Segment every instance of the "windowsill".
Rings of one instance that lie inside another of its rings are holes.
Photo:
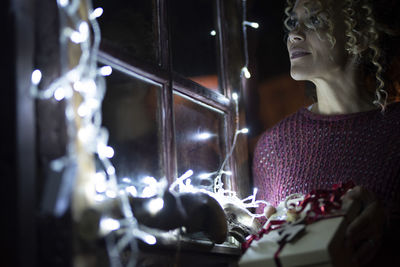
[[[221,244],[216,244],[209,240],[205,237],[199,234],[187,235],[180,235],[178,231],[174,229],[174,231],[165,232],[159,231],[151,233],[156,237],[157,241],[156,245],[150,245],[140,242],[140,248],[146,251],[150,251],[154,249],[159,250],[159,249],[166,250],[180,250],[183,252],[193,252],[206,253],[219,254],[229,256],[236,256],[236,257],[241,255],[241,246],[239,242],[231,236],[228,236],[227,241]]]

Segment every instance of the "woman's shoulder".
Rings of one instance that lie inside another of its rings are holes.
[[[289,129],[297,126],[303,124],[306,118],[303,115],[304,110],[308,109],[304,107],[302,107],[295,112],[288,115],[271,127],[264,132],[263,136],[267,137],[278,133],[283,130],[286,131]]]
[[[301,109],[291,114],[290,114],[281,120],[271,127],[267,129],[262,133],[258,139],[258,144],[267,143],[272,143],[279,142],[280,139],[285,136],[290,132],[294,132],[294,131],[298,130],[301,125],[304,125],[304,116],[301,115]]]

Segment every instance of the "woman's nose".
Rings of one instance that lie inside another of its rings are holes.
[[[304,41],[305,37],[304,33],[297,28],[293,30],[289,33],[289,34],[288,38],[291,43],[295,43]]]

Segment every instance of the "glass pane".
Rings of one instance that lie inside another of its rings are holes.
[[[198,102],[185,97],[178,93],[174,93],[174,112],[177,159],[178,177],[190,169],[195,173],[191,178],[191,184],[197,187],[204,187],[205,189],[212,190],[212,183],[210,179],[215,177],[215,173],[220,167],[224,158],[224,144],[225,130],[224,126],[225,114],[210,107],[204,105]]]
[[[107,89],[102,108],[103,116],[103,124],[110,132],[109,143],[114,149],[115,153],[111,160],[116,169],[116,173],[119,178],[128,177],[138,181],[141,177],[151,176],[158,179],[164,176],[161,157],[162,154],[159,109],[160,111],[160,93],[161,87],[130,76],[114,69],[113,73],[106,79],[107,85]]]
[[[98,18],[101,30],[102,38],[102,43],[112,47],[118,51],[122,51],[135,57],[141,60],[154,63],[157,62],[157,23],[155,10],[156,5],[154,0],[136,1],[112,0],[104,0],[102,1],[93,1],[93,7],[102,7],[104,11],[102,16]]]
[[[172,0],[171,7],[172,16],[171,17],[171,27],[173,62],[173,70],[202,85],[211,89],[218,90],[218,83],[216,33],[216,29],[214,21],[215,0],[192,1],[182,0]]]

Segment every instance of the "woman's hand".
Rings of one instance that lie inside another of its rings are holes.
[[[360,207],[358,211],[358,215],[349,223],[346,234],[346,238],[347,246],[353,250],[353,260],[362,266],[368,264],[376,255],[381,245],[385,220],[385,216],[383,208],[373,193],[360,186],[356,186],[356,187],[348,191],[343,198],[344,207],[349,200],[353,200],[354,204]]]

